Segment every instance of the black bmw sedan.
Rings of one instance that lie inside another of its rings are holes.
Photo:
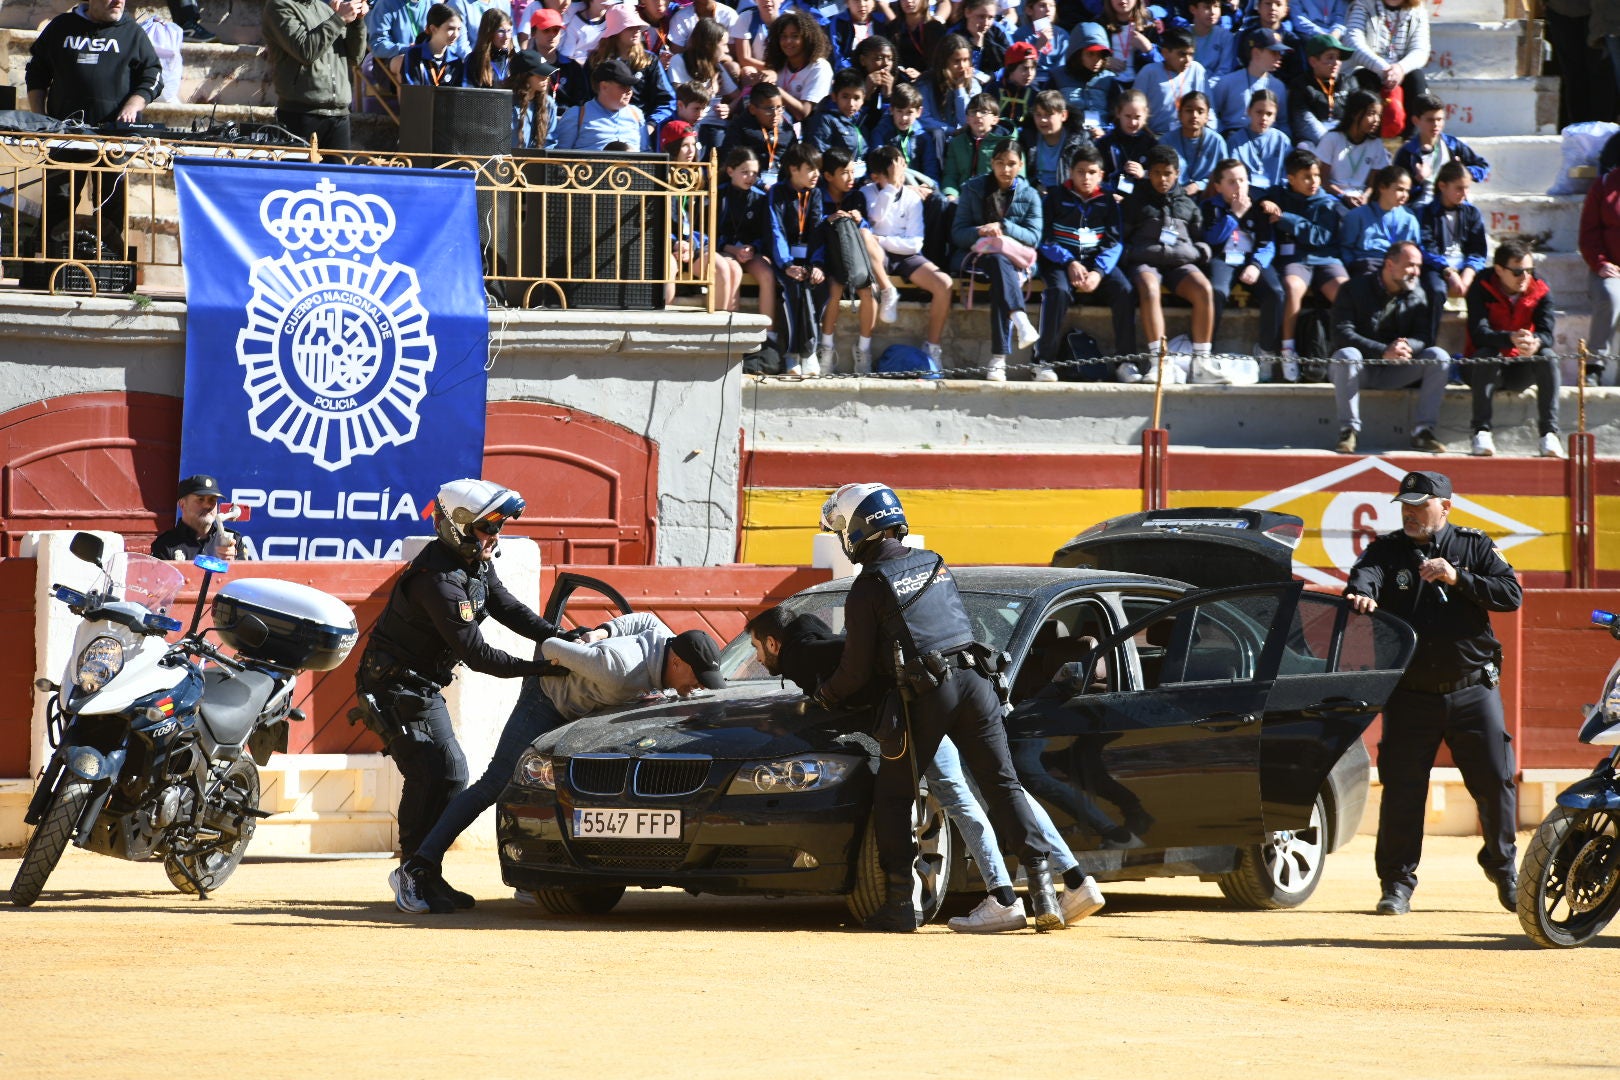
[[[1086,871],[1103,881],[1190,874],[1214,881],[1231,901],[1255,908],[1296,906],[1315,890],[1328,854],[1353,837],[1365,802],[1370,760],[1359,738],[1397,682],[1415,644],[1411,630],[1393,615],[1355,616],[1340,597],[1308,591],[1287,572],[1298,520],[1258,511],[1206,510],[1137,515],[1093,528],[1059,551],[1056,567],[960,567],[953,572],[980,641],[1009,654],[1013,709],[1007,721],[1016,766],[1027,789],[1041,800]],[[560,914],[604,913],[630,888],[680,887],[694,893],[844,895],[858,918],[882,902],[882,879],[868,822],[877,751],[866,713],[824,711],[762,670],[745,633],[724,648],[725,690],[605,712],[570,723],[538,739],[522,759],[497,808],[499,854],[506,883],[535,893],[542,908]],[[925,794],[918,804],[917,902],[931,918],[952,890],[978,888],[981,882],[939,805]],[[840,630],[847,577],[804,590],[785,603]],[[607,584],[574,578],[547,609],[561,616],[569,589],[582,586],[618,598]],[[1175,562],[1177,579],[1126,572],[1132,549],[1160,575]]]

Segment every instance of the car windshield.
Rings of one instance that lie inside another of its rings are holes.
[[[975,640],[997,651],[1005,650],[1019,620],[1030,605],[1027,597],[1008,594],[964,591],[961,594],[965,609],[973,625]],[[836,633],[844,633],[844,605],[847,593],[843,589],[800,593],[782,604],[791,615],[813,614],[824,622]],[[728,682],[775,679],[756,661],[751,635],[744,631],[724,647],[720,663],[721,669]]]

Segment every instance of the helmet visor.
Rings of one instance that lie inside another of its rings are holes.
[[[484,511],[477,520],[472,523],[471,529],[490,535],[497,535],[506,521],[520,516],[525,508],[525,502],[516,492],[507,492],[504,498]]]

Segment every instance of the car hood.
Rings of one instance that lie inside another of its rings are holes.
[[[620,753],[635,756],[682,753],[707,755],[719,759],[754,760],[833,750],[871,752],[876,745],[862,733],[871,725],[867,712],[828,712],[811,703],[797,689],[784,689],[772,682],[752,682],[682,700],[677,699],[594,714],[562,726],[540,737],[534,744],[540,751],[562,757],[601,753]]]

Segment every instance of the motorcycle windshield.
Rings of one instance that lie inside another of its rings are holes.
[[[109,567],[112,595],[116,598],[140,604],[152,612],[167,614],[173,606],[184,583],[184,575],[176,564],[160,560],[146,554],[136,553],[123,553],[114,557]]]

